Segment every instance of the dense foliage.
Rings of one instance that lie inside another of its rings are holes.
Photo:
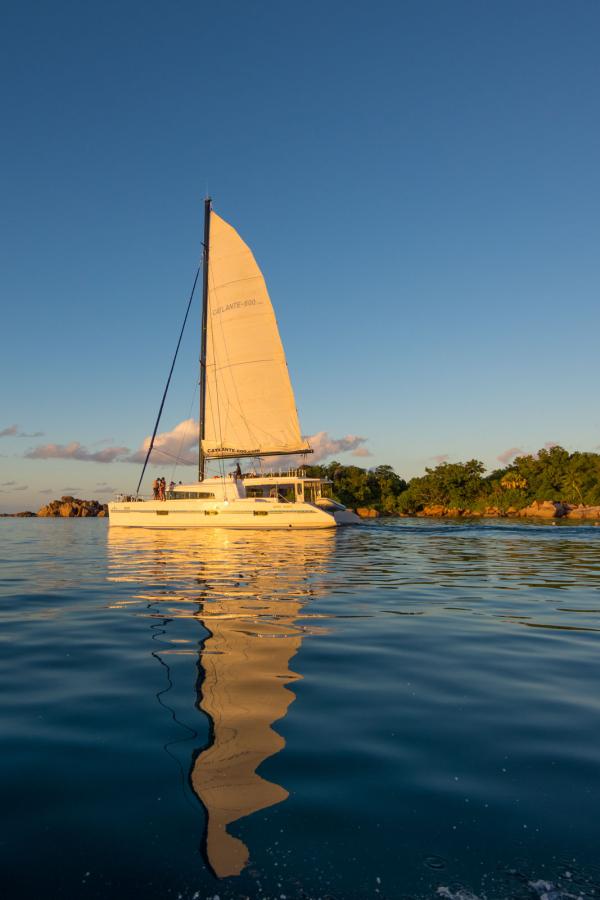
[[[325,466],[312,466],[307,468],[307,475],[331,479],[333,483],[334,497],[348,507],[367,507],[374,508],[384,514],[397,515],[399,498],[407,488],[407,483],[395,473],[391,466],[384,465],[368,470],[355,466],[345,466],[335,461]]]
[[[383,465],[370,470],[333,462],[325,466],[308,467],[307,474],[332,479],[334,496],[349,507],[371,507],[384,514],[414,513],[432,506],[461,509],[479,510],[494,507],[502,511],[526,507],[534,500],[559,500],[571,504],[600,505],[600,454],[589,452],[570,452],[559,446],[555,446],[532,455],[519,456],[509,465],[486,475],[484,464],[475,459],[464,463],[443,463],[406,482],[389,466]]]

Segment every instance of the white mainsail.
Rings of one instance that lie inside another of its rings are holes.
[[[202,449],[207,458],[274,455],[311,451],[308,443],[302,439],[286,361],[273,309],[264,279],[251,251],[233,228],[211,210],[208,279],[206,377],[206,408]]]

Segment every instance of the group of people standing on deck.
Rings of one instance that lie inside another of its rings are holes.
[[[162,501],[166,500],[166,481],[164,477],[157,477],[153,483],[153,499]],[[173,491],[176,485],[174,481],[171,481],[169,485],[169,491]]]

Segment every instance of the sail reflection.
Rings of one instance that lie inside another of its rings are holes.
[[[195,703],[210,719],[210,744],[194,753],[189,770],[189,784],[207,812],[203,847],[208,864],[219,878],[239,874],[248,862],[249,852],[245,844],[227,831],[229,825],[255,812],[280,803],[288,797],[287,789],[264,778],[256,772],[262,762],[285,747],[285,739],[274,730],[273,723],[284,717],[295,696],[289,685],[301,677],[290,670],[290,661],[298,651],[305,635],[318,632],[304,606],[319,590],[319,574],[325,572],[335,544],[335,531],[289,532],[158,531],[113,528],[108,531],[109,569],[111,580],[133,582],[136,586],[129,602],[151,603],[152,613],[163,619],[196,617],[209,634],[200,643]]]

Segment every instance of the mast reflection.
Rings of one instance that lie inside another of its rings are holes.
[[[196,617],[208,633],[199,646],[195,703],[210,719],[209,745],[194,752],[189,771],[189,784],[207,812],[203,848],[207,862],[217,877],[238,875],[250,859],[247,845],[227,831],[229,825],[253,813],[279,803],[289,797],[286,789],[265,779],[256,772],[261,763],[284,748],[285,740],[271,726],[285,715],[295,695],[289,686],[300,677],[289,669],[305,635],[318,632],[303,607],[318,591],[318,577],[326,568],[335,544],[335,533],[326,531],[281,533],[208,531],[155,531],[112,528],[108,531],[110,573],[114,580],[135,582],[142,590],[132,595],[139,600],[160,604],[160,615],[166,618]]]

